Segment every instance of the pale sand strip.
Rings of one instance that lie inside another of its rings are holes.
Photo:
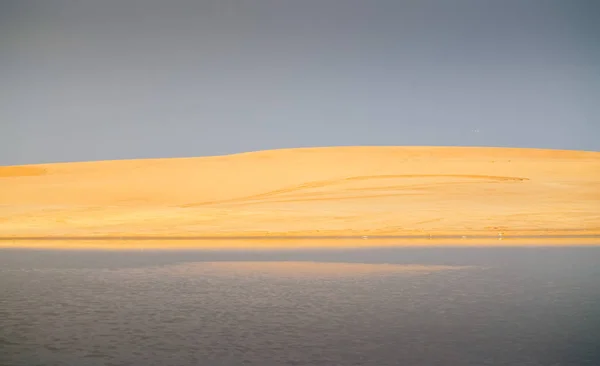
[[[0,248],[25,249],[82,250],[277,250],[365,248],[388,247],[408,248],[413,247],[567,247],[579,246],[581,247],[600,246],[600,237],[588,238],[511,238],[500,240],[496,238],[476,239],[467,237],[458,239],[324,239],[257,239],[235,240],[224,239],[214,240],[83,240],[0,240]]]

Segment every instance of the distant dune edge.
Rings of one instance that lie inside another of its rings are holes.
[[[273,150],[211,157],[129,160],[11,166],[0,166],[0,241],[53,238],[64,240],[81,238],[83,243],[92,239],[129,238],[296,238],[375,237],[386,236],[426,239],[430,242],[469,237],[508,239],[517,237],[562,239],[566,242],[576,242],[579,237],[600,245],[600,152],[531,149],[465,147],[329,147]]]

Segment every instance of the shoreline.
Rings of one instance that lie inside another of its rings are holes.
[[[563,235],[557,234],[542,235],[538,234],[513,234],[503,235],[467,234],[426,234],[416,235],[412,234],[400,235],[371,235],[367,234],[357,235],[283,235],[279,234],[271,235],[162,235],[99,235],[79,236],[75,235],[63,236],[0,236],[0,241],[85,241],[89,240],[112,241],[144,241],[149,240],[153,241],[160,240],[214,240],[218,241],[229,240],[349,240],[356,239],[371,240],[404,239],[411,240],[415,239],[432,240],[459,239],[536,239],[577,239],[596,238],[600,239],[600,234],[596,232],[582,234],[567,234]]]
[[[0,238],[0,249],[36,249],[59,250],[158,250],[162,251],[175,250],[254,250],[258,251],[262,250],[345,249],[392,248],[443,248],[462,247],[485,248],[514,247],[600,247],[600,236],[596,235],[588,236],[569,236],[485,237],[466,236],[462,237],[427,238],[419,237],[369,237],[365,239],[353,237],[343,238],[293,237],[211,238],[207,237],[195,238],[152,237],[140,238],[105,238],[100,237],[92,238],[26,238]]]

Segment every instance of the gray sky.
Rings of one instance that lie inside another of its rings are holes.
[[[0,164],[212,155],[273,148],[342,145],[479,145],[600,150],[600,6],[597,0],[437,0],[282,0],[212,1],[102,0],[0,0]]]

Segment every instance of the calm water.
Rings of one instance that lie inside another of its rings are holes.
[[[389,249],[247,252],[95,252],[0,250],[0,366],[68,365],[375,365],[458,365],[600,365],[600,248],[583,248]]]

